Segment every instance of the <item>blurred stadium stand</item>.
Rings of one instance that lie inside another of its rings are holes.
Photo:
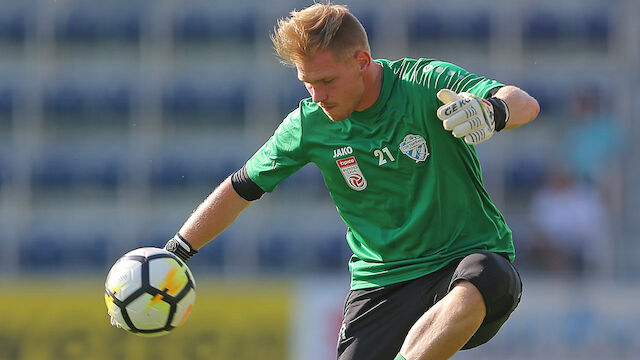
[[[203,1],[118,2],[99,4],[70,1],[43,3],[36,1],[9,1],[0,15],[0,52],[8,54],[0,63],[0,129],[3,146],[14,154],[0,154],[0,209],[6,223],[33,217],[44,201],[58,200],[60,216],[74,218],[83,207],[64,205],[68,198],[80,198],[98,208],[106,195],[110,204],[79,229],[30,230],[31,221],[16,222],[18,238],[2,238],[0,252],[19,243],[19,262],[3,261],[6,270],[24,271],[81,266],[102,272],[111,260],[104,258],[133,247],[164,242],[212,188],[242,164],[274,131],[276,123],[308,95],[290,71],[277,62],[267,36],[277,17],[306,2],[282,0],[270,8],[266,2],[238,1],[209,2]],[[638,80],[639,67],[615,68],[629,54],[616,48],[634,28],[624,13],[636,8],[621,1],[553,2],[485,2],[472,8],[456,1],[434,7],[428,2],[376,2],[354,1],[352,8],[367,27],[376,57],[397,58],[417,49],[427,49],[420,56],[453,61],[470,70],[520,85],[539,100],[543,112],[533,125],[478,149],[486,168],[497,171],[487,175],[487,185],[510,222],[525,230],[528,223],[526,208],[530,195],[543,184],[555,146],[558,129],[568,115],[571,93],[578,80],[588,80],[604,89],[610,81],[631,87],[631,79]],[[222,272],[243,247],[249,247],[255,271],[344,271],[349,252],[343,240],[344,228],[328,199],[320,173],[310,165],[280,185],[274,195],[265,195],[279,205],[260,215],[261,220],[228,229],[217,244],[203,252],[202,263],[217,264]],[[619,258],[606,271],[618,274],[636,265],[619,248],[629,245],[630,229],[618,223],[608,245]],[[601,186],[624,201],[609,204],[614,215],[639,203],[623,196],[633,177],[618,166],[611,176],[623,179],[621,188]],[[608,108],[625,134],[636,129],[625,108],[611,102]],[[102,221],[100,213],[115,208],[127,215],[110,218],[124,223],[104,224],[113,231],[92,231],[91,224]],[[487,50],[488,57],[458,56],[460,43],[472,43]],[[144,225],[154,213],[175,219],[175,224],[162,226]],[[290,219],[293,211],[300,220],[287,231],[266,225]],[[383,35],[392,23],[404,37],[392,42]],[[323,213],[324,231],[317,232],[313,214]],[[555,57],[562,49],[570,49],[576,53]],[[504,30],[505,19],[519,31]],[[94,199],[86,195],[88,190],[102,195]],[[22,74],[29,76],[24,83],[15,79]],[[301,240],[297,233],[310,234]]]

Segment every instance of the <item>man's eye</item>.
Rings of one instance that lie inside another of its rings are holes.
[[[332,83],[334,79],[326,79],[322,81],[323,83],[323,84],[327,85]]]

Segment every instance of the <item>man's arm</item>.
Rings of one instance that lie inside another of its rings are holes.
[[[224,231],[229,226],[234,222],[238,215],[248,207],[252,202],[244,199],[236,191],[233,187],[230,176],[228,177],[200,204],[188,218],[179,231],[180,235],[189,242],[192,247],[197,250]]]
[[[540,109],[539,105],[536,99],[531,96],[523,90],[515,86],[508,85],[501,88],[497,91],[493,97],[499,98],[505,102],[508,108],[509,114],[509,118],[504,129],[513,129],[526,124],[535,119],[539,113]]]

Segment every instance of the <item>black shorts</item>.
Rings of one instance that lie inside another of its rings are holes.
[[[381,287],[350,291],[345,303],[344,317],[338,340],[338,360],[389,360],[394,358],[399,351],[407,334],[416,321],[431,307],[446,295],[457,281],[466,280],[475,285],[483,296],[487,309],[486,316],[480,328],[462,349],[468,349],[484,344],[494,336],[519,303],[522,290],[520,277],[516,269],[505,256],[489,252],[479,252],[454,261],[436,272],[416,279]]]

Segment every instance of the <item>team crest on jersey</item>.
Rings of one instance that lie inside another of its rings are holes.
[[[419,135],[409,134],[404,137],[402,142],[399,147],[402,153],[406,155],[417,162],[425,161],[429,154],[425,139]]]
[[[354,156],[349,157],[337,160],[336,162],[347,183],[353,190],[360,191],[364,190],[367,186],[367,182],[361,170],[360,169]]]

